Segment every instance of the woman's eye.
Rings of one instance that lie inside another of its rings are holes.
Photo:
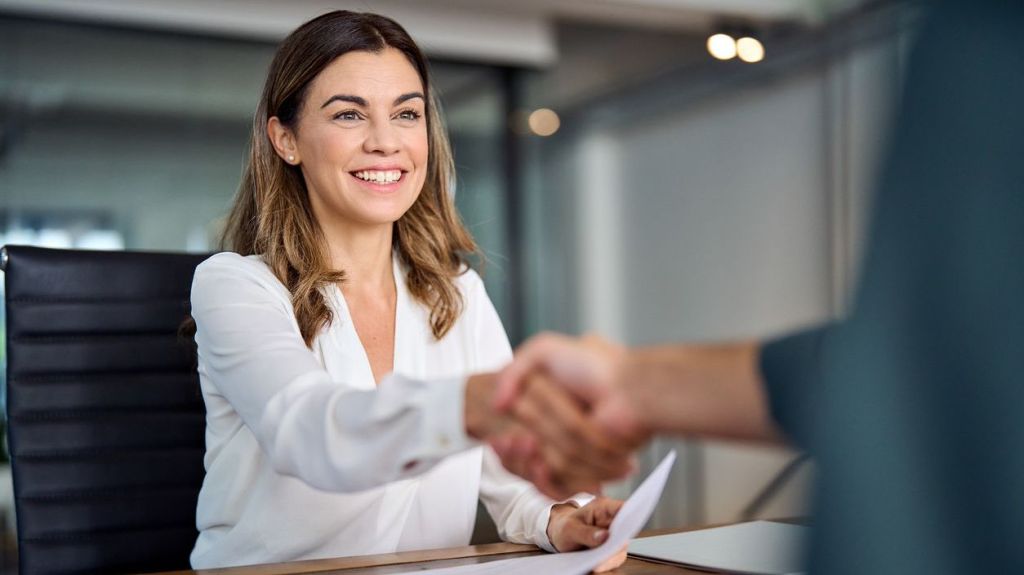
[[[421,115],[418,111],[414,110],[404,110],[398,114],[398,118],[404,120],[414,121],[420,119]]]
[[[334,120],[345,120],[347,121],[358,120],[360,117],[359,113],[353,110],[346,110],[338,113],[334,115]]]

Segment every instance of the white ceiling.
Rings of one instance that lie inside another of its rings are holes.
[[[339,8],[377,12],[391,16],[403,24],[431,54],[473,60],[539,66],[549,65],[557,59],[556,21],[584,21],[631,27],[650,27],[666,30],[700,31],[711,28],[723,18],[742,18],[758,23],[786,20],[815,22],[857,0],[293,0],[289,2],[271,0],[0,0],[0,11],[31,16],[83,20],[162,29],[273,40],[279,39],[304,21],[320,13]]]

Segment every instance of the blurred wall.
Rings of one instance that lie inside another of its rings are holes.
[[[4,50],[0,60],[0,93],[5,106],[6,152],[0,156],[0,201],[10,218],[26,213],[85,212],[105,214],[131,249],[205,250],[215,245],[217,218],[225,214],[242,170],[251,115],[272,50],[270,45],[123,30],[96,31],[92,28],[55,23],[0,19]]]

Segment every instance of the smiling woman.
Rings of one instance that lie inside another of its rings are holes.
[[[327,251],[342,249],[331,233],[345,233],[347,223],[394,226],[394,243],[401,258],[409,265],[409,287],[415,297],[431,308],[431,326],[436,336],[444,336],[460,312],[462,301],[452,279],[477,247],[459,220],[449,193],[455,175],[450,148],[430,82],[425,58],[407,33],[394,21],[371,13],[340,17],[340,12],[320,16],[299,28],[282,44],[274,58],[254,121],[250,159],[225,235],[225,247],[244,255],[260,254],[292,294],[303,338],[310,343],[315,332],[330,321],[330,313],[318,289],[341,280],[346,266],[337,266],[346,255]],[[402,171],[403,192],[374,201],[347,193],[360,170],[377,181],[380,167]],[[390,241],[377,248],[391,251]],[[339,225],[327,225],[322,216]]]
[[[492,375],[464,376],[495,371],[512,358],[507,338],[479,277],[465,262],[476,246],[457,216],[452,200],[453,162],[422,54],[399,24],[377,15],[337,11],[305,23],[284,41],[274,58],[254,120],[249,161],[224,236],[225,251],[197,267],[192,293],[199,376],[207,412],[205,478],[197,507],[198,538],[191,559],[195,568],[204,568],[466,545],[473,529],[478,497],[485,504],[503,538],[558,551],[600,544],[619,503],[600,498],[579,510],[580,499],[557,504],[503,469],[493,451],[475,442],[517,427],[518,423],[491,410]],[[538,384],[531,406],[581,418],[577,406],[552,387]],[[580,464],[612,462],[628,469],[626,458],[579,453]]]
[[[428,167],[428,136],[425,118],[424,83],[406,55],[390,46],[378,52],[354,51],[340,56],[323,69],[310,84],[299,113],[287,126],[278,116],[269,117],[267,131],[275,151],[288,165],[300,167],[312,214],[328,248],[328,267],[339,270],[371,261],[386,262],[392,251],[392,225],[403,217],[419,199]],[[376,274],[384,283],[361,293],[356,282],[347,286],[346,298],[364,300],[353,307],[353,318],[369,358],[376,381],[391,370],[393,352],[386,345],[391,322],[373,321],[378,317],[387,318],[394,299],[389,267]],[[452,257],[446,262],[435,262],[444,274],[432,273],[432,283],[448,283],[463,263],[459,251],[447,250]],[[469,236],[453,215],[450,235],[460,237],[463,250],[475,249]],[[424,201],[455,213],[449,197],[424,197]],[[439,322],[434,335],[442,336],[447,327]],[[435,302],[422,298],[428,306]],[[453,309],[458,314],[459,299]],[[379,297],[390,292],[391,298]]]

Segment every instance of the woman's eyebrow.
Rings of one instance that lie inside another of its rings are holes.
[[[417,98],[424,99],[425,101],[425,96],[420,92],[411,92],[402,95],[395,99],[393,106],[397,106],[409,100]]]
[[[336,94],[327,99],[322,105],[321,110],[330,104],[337,101],[352,103],[362,107],[367,107],[368,103],[366,99],[358,96],[343,94]],[[393,106],[399,105],[409,100],[417,98],[426,100],[422,92],[412,92],[403,94],[394,100]]]
[[[327,99],[322,105],[321,109],[336,101],[349,102],[362,107],[367,107],[368,105],[367,100],[358,96],[342,94],[336,94]]]

